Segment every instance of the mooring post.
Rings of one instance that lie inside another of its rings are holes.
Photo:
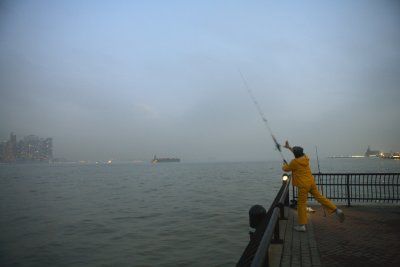
[[[266,217],[267,213],[264,207],[260,205],[254,205],[250,208],[249,213],[249,232],[250,238],[251,240],[252,236],[256,230],[257,228]]]

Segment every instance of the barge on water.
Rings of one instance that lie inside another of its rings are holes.
[[[150,162],[155,163],[165,163],[180,162],[180,159],[178,158],[159,158],[155,155],[152,161]]]

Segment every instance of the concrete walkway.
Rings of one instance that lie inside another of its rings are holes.
[[[365,267],[374,266],[396,267],[400,266],[400,206],[383,207],[367,206],[341,207],[345,214],[346,218],[344,223],[339,223],[334,215],[325,217],[321,206],[311,206],[317,212],[309,214],[309,224],[306,232],[304,233],[294,231],[293,226],[297,225],[297,210],[290,209],[288,213],[288,220],[283,230],[284,238],[284,242],[279,266],[284,267],[348,267],[354,267],[361,266]]]

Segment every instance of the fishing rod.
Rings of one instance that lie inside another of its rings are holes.
[[[315,146],[317,159],[318,173],[321,174],[320,170],[319,159],[318,153],[317,146]],[[326,211],[324,207],[321,208],[323,208],[324,216],[325,218],[326,216]],[[321,185],[321,189],[323,192],[323,183],[320,183],[320,181],[319,182]],[[318,176],[319,181],[321,178],[320,177],[322,176]]]
[[[321,173],[320,171],[320,167],[318,153],[317,146],[314,148],[316,149],[317,163],[318,168],[318,172]]]
[[[249,86],[246,79],[245,78],[241,71],[239,69],[239,72],[240,74],[246,89],[253,103],[256,107],[258,112],[262,119],[272,138],[275,145],[275,147],[279,152],[283,161],[286,163],[288,163],[287,162],[284,157],[281,149],[281,145],[280,145],[275,137],[271,128],[263,112]]]

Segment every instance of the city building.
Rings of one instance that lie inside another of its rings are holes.
[[[15,134],[11,132],[9,141],[4,142],[0,143],[0,162],[12,163],[17,162],[47,162],[52,161],[53,157],[53,151],[52,146],[53,142],[52,138],[40,138],[34,135],[25,136],[24,139],[17,142],[17,138]]]
[[[372,150],[371,151],[370,146],[368,146],[367,151],[366,151],[364,156],[367,157],[377,157],[379,156],[381,152],[377,150]]]

